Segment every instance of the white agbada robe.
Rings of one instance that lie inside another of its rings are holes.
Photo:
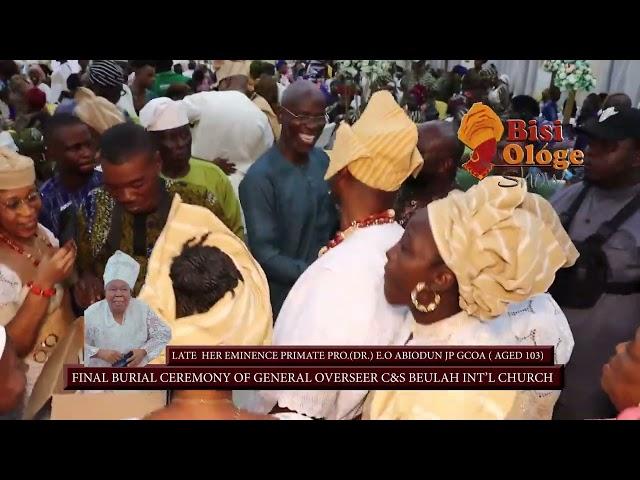
[[[205,161],[213,161],[219,158],[225,159],[235,164],[237,172],[229,177],[231,183],[237,196],[240,182],[250,167],[274,142],[273,132],[266,116],[245,94],[235,91],[214,92],[202,92],[187,96],[181,101],[186,108],[190,122],[198,122],[192,132],[192,156]]]
[[[85,366],[98,367],[110,367],[111,364],[101,359],[94,357],[100,349],[115,350],[123,354],[135,349],[143,349],[148,353],[139,366],[143,366],[160,355],[170,340],[171,336],[171,331],[168,325],[155,314],[145,302],[132,298],[125,312],[122,325],[115,321],[106,299],[94,304],[84,312],[85,328]]]
[[[273,345],[403,345],[408,341],[411,331],[411,325],[405,314],[407,308],[391,306],[386,300],[384,294],[384,267],[387,260],[385,253],[401,239],[404,229],[396,223],[372,226],[358,230],[311,265],[300,277],[291,290],[280,312],[274,328]],[[368,392],[364,390],[315,391],[262,391],[249,395],[234,395],[234,401],[252,410],[267,414],[277,404],[283,407],[314,418],[337,419],[352,419],[359,415]]]

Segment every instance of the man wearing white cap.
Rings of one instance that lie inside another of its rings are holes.
[[[108,367],[120,362],[129,367],[144,366],[162,353],[171,338],[171,328],[144,302],[130,296],[140,270],[140,265],[130,256],[117,250],[107,263],[104,274],[105,299],[92,305],[84,312],[85,326],[85,366]]]
[[[187,115],[183,105],[166,97],[152,99],[140,110],[140,120],[143,127],[150,133],[156,144],[162,160],[162,169],[161,174],[168,182],[177,181],[206,188],[214,195],[221,208],[223,216],[222,220],[239,238],[244,238],[244,230],[240,205],[237,197],[229,180],[223,171],[212,163],[191,157],[192,136]]]
[[[19,361],[10,339],[6,334],[5,326],[0,326],[0,414],[5,414],[15,409],[20,403],[25,390],[26,380],[24,369],[20,368]]]
[[[237,196],[239,184],[249,168],[259,157],[273,145],[274,137],[269,121],[262,111],[243,93],[235,91],[214,92],[202,92],[187,96],[182,102],[187,108],[187,113],[190,122],[197,122],[193,132],[192,155],[197,158],[218,164],[232,163],[236,171],[230,175],[230,180]]]

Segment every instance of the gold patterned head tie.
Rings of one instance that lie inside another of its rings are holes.
[[[371,188],[389,192],[397,190],[405,179],[422,167],[424,161],[417,148],[418,133],[417,128],[388,91],[380,91],[373,94],[360,119],[352,127],[344,123],[338,129],[333,149],[329,153],[330,163],[324,179],[329,179],[342,169],[346,167],[354,177]]]

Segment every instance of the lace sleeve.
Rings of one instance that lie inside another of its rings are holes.
[[[20,295],[22,287],[22,283],[16,273],[5,265],[0,264],[0,325],[5,325],[11,321],[15,315],[21,303],[20,299]]]
[[[54,248],[59,248],[59,242],[57,238],[54,235],[48,228],[41,224],[38,225],[48,240]]]
[[[146,319],[148,334],[148,341],[140,347],[146,351],[147,353],[143,363],[146,364],[157,358],[169,342],[171,338],[171,328],[149,308]]]
[[[84,363],[86,367],[92,364],[90,359],[96,355],[100,349],[95,346],[96,342],[95,328],[92,324],[85,322],[85,332],[84,359]]]
[[[516,402],[519,393],[513,390],[495,391],[482,391],[445,390],[441,391],[380,391],[372,392],[373,397],[369,407],[368,418],[372,420],[502,420],[508,418]]]

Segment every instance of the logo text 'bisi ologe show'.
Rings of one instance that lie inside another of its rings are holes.
[[[579,166],[583,164],[584,154],[581,150],[561,149],[549,150],[550,142],[560,142],[564,139],[561,121],[539,125],[537,120],[526,121],[518,119],[511,119],[506,121],[507,132],[506,139],[507,143],[502,150],[502,158],[495,164],[497,145],[503,138],[505,126],[492,109],[480,103],[475,103],[463,118],[458,133],[458,138],[473,151],[470,158],[462,167],[479,179],[483,179],[493,170],[494,166],[546,167],[550,166],[557,171],[564,171],[571,166]],[[503,186],[515,186],[517,182],[513,184]],[[543,145],[540,149],[535,146]]]

